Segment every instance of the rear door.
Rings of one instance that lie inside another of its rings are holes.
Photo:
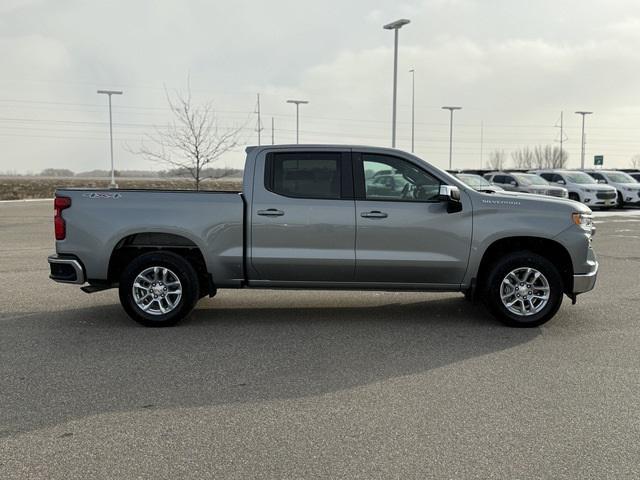
[[[350,151],[343,149],[329,149],[271,152],[257,159],[253,188],[251,212],[251,264],[255,273],[250,277],[273,282],[353,282],[355,265],[355,204],[353,196],[353,182]]]
[[[441,181],[418,165],[397,156],[354,152],[354,170],[356,201],[356,281],[364,283],[401,284],[457,285],[462,281],[467,268],[472,232],[472,214],[470,202],[463,193],[463,211],[454,213],[447,213],[447,203],[438,199]],[[375,173],[381,170],[393,170],[394,188],[382,193],[375,181]]]

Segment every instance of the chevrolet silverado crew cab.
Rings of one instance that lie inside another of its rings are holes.
[[[54,218],[57,254],[48,257],[53,281],[82,285],[85,293],[117,287],[122,307],[134,319],[147,326],[168,326],[187,316],[201,297],[214,296],[219,288],[392,290],[463,292],[468,299],[482,299],[496,317],[511,326],[529,327],[542,324],[555,315],[565,294],[575,302],[576,295],[594,288],[598,266],[591,243],[594,230],[590,209],[576,201],[511,192],[482,193],[412,154],[392,149],[352,146],[298,145],[248,147],[242,192],[81,189],[57,189]]]

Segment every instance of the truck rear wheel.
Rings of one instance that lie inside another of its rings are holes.
[[[487,295],[484,296],[487,307],[498,319],[507,325],[515,327],[536,327],[550,320],[558,310],[562,302],[563,294],[563,284],[561,276],[556,267],[547,259],[537,254],[527,251],[510,253],[498,261],[487,277]]]
[[[189,262],[180,256],[170,252],[151,252],[136,257],[125,269],[120,279],[119,288],[119,295],[122,306],[129,316],[136,321],[146,326],[153,327],[161,327],[174,325],[189,314],[197,303],[199,295],[199,288],[198,277],[194,269]]]

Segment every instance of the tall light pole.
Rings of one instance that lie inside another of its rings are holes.
[[[115,182],[114,159],[113,156],[113,143],[112,120],[112,106],[111,99],[112,95],[121,95],[124,93],[122,91],[110,90],[98,90],[97,93],[102,94],[108,95],[109,117],[110,144],[111,173],[111,182],[109,186],[111,188],[117,188],[117,184]]]
[[[411,152],[414,153],[415,125],[415,68],[408,71],[412,76],[412,93],[411,116]]]
[[[287,100],[287,103],[291,103],[296,105],[296,144],[300,143],[299,142],[299,105],[302,104],[308,104],[309,102],[310,101],[302,100]]]
[[[449,138],[450,136],[449,147],[449,170],[453,169],[452,168],[452,139],[453,133],[452,135],[453,129],[453,114],[455,110],[461,110],[462,108],[463,107],[453,106],[443,106],[442,109],[451,111],[450,112],[450,132]]]
[[[585,116],[588,115],[592,114],[594,112],[586,111],[578,111],[574,112],[582,116],[582,128],[581,151],[581,169],[585,169]]]
[[[396,144],[396,115],[397,93],[397,72],[398,50],[398,31],[403,26],[409,24],[411,20],[405,19],[400,19],[383,26],[384,29],[390,30],[394,30],[394,59],[393,82],[393,93],[392,116],[392,147],[395,148]]]

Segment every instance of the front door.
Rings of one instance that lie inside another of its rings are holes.
[[[251,265],[254,270],[252,279],[275,283],[290,282],[352,282],[354,277],[355,261],[355,209],[350,151],[324,148],[320,151],[306,150],[268,153],[258,159],[254,176],[252,204],[250,209],[251,227]]]
[[[468,263],[472,231],[472,214],[469,199],[463,194],[463,210],[455,213],[447,213],[447,203],[439,199],[440,180],[417,164],[406,159],[390,155],[354,153],[354,176],[356,180],[356,281],[391,284],[424,284],[455,285],[462,282]]]

